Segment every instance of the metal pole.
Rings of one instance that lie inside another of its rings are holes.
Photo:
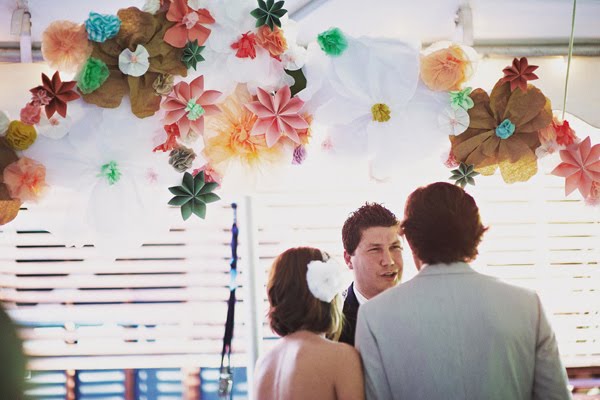
[[[262,336],[263,308],[263,274],[260,268],[258,249],[258,237],[257,239],[258,228],[255,223],[255,211],[253,197],[249,195],[244,197],[243,217],[240,226],[244,233],[242,236],[244,240],[241,247],[246,255],[244,264],[246,267],[244,271],[247,295],[244,302],[247,306],[248,352],[247,380],[248,382],[248,398],[252,400],[253,381],[254,369],[257,360],[260,355]]]

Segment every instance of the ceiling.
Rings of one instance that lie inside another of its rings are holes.
[[[417,0],[379,0],[375,1],[353,0],[286,0],[286,7],[292,17],[300,23],[299,41],[307,43],[323,30],[336,26],[353,35],[361,35],[415,39],[427,42],[443,39],[457,39],[455,25],[456,12],[463,2],[471,7],[473,18],[473,35],[475,44],[538,44],[542,43],[567,44],[571,25],[572,0]],[[28,0],[32,24],[32,39],[39,42],[41,33],[51,21],[63,19],[83,22],[91,10],[102,13],[113,13],[120,8],[132,5],[142,7],[144,0]],[[575,36],[578,42],[591,42],[600,45],[600,0],[578,0]],[[10,34],[11,17],[18,0],[0,0],[0,41],[4,47],[18,44],[18,37]]]

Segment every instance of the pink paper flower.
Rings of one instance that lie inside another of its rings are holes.
[[[254,125],[252,131],[252,135],[257,135],[266,134],[267,147],[272,147],[282,136],[286,136],[297,144],[302,144],[298,134],[298,130],[308,129],[309,125],[306,121],[299,113],[304,104],[302,100],[296,97],[291,99],[291,92],[289,86],[285,86],[278,90],[275,95],[271,95],[261,88],[257,88],[257,93],[258,101],[253,102],[245,105],[248,109],[257,115],[258,119]]]
[[[164,37],[165,42],[177,48],[183,48],[188,41],[198,40],[198,45],[203,45],[209,37],[211,30],[202,24],[212,24],[216,22],[207,9],[201,9],[195,10],[189,7],[186,0],[172,0],[169,10],[167,13],[167,19],[177,23],[167,30]]]
[[[563,162],[556,167],[551,174],[566,178],[565,189],[565,194],[568,195],[576,189],[578,189],[585,199],[590,196],[594,182],[600,182],[600,144],[597,144],[592,147],[589,135],[586,139],[579,143],[572,144],[565,150],[560,150],[560,157]]]
[[[34,125],[40,123],[41,113],[41,107],[28,102],[20,112],[20,120],[24,123],[30,125]]]
[[[24,202],[27,201],[37,201],[39,197],[43,194],[47,186],[45,182],[46,169],[43,165],[27,157],[23,157],[5,167],[3,174],[3,178],[12,199],[17,198]]]
[[[181,82],[174,86],[173,90],[166,98],[163,102],[161,108],[167,112],[163,121],[165,125],[170,125],[176,123],[182,138],[193,139],[203,134],[204,130],[204,116],[211,116],[219,113],[220,109],[214,103],[218,100],[222,93],[214,90],[204,90],[204,77],[203,74],[189,83]]]

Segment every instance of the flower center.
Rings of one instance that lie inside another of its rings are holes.
[[[377,103],[373,105],[371,109],[373,121],[381,122],[385,122],[391,119],[391,111],[389,107],[385,104],[383,103]]]
[[[196,99],[190,99],[187,104],[185,110],[186,111],[188,112],[187,117],[189,120],[194,121],[201,117],[205,112],[204,108],[199,104],[196,103]]]
[[[50,125],[52,126],[56,126],[60,125],[60,123],[58,119],[59,118],[51,118],[49,121]]]
[[[183,17],[182,22],[186,27],[188,30],[192,28],[198,23],[199,19],[198,14],[194,11],[189,13]]]
[[[119,181],[122,175],[120,171],[116,162],[111,160],[110,162],[101,166],[101,170],[97,177],[102,177],[106,179],[109,185],[113,185]]]
[[[515,125],[508,119],[506,119],[500,123],[495,130],[496,136],[502,139],[507,139],[511,136],[512,136],[515,130]]]

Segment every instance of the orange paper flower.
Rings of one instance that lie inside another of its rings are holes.
[[[471,62],[463,50],[458,45],[451,45],[450,47],[433,52],[421,58],[420,75],[422,80],[431,90],[438,91],[452,91],[459,90],[461,86],[468,78],[472,70]]]
[[[512,66],[507,67],[503,70],[504,76],[500,81],[501,83],[510,82],[510,90],[513,91],[518,87],[523,91],[527,91],[527,81],[538,79],[537,75],[533,73],[539,66],[529,65],[526,57],[522,57],[521,59],[514,58]]]
[[[510,91],[510,84],[498,82],[492,90],[491,96],[481,89],[474,90],[470,96],[476,105],[468,111],[470,118],[469,128],[463,133],[450,138],[452,142],[452,151],[457,161],[474,165],[477,170],[484,175],[492,175],[498,166],[506,183],[527,180],[537,172],[537,158],[534,151],[541,144],[537,133],[551,123],[552,115],[550,102],[539,89],[530,85],[527,91]],[[508,125],[512,125],[512,131],[503,129]]]
[[[284,161],[286,155],[284,146],[278,142],[271,147],[267,146],[265,135],[250,135],[257,118],[253,113],[244,106],[253,100],[245,86],[238,85],[235,92],[219,105],[221,113],[207,118],[207,132],[204,137],[205,145],[203,153],[210,164],[220,175],[224,175],[230,163],[234,161],[240,162],[246,168],[257,170],[264,164],[270,164]]]
[[[44,58],[52,68],[71,72],[75,72],[87,59],[91,53],[92,49],[88,40],[88,36],[84,24],[78,24],[68,21],[55,21],[47,27],[42,36],[41,50]]]
[[[279,27],[275,26],[273,31],[268,25],[262,25],[258,30],[256,37],[257,43],[262,47],[269,51],[272,57],[279,59],[279,56],[285,52],[288,48],[286,39],[285,38],[283,32]]]
[[[22,157],[17,161],[10,164],[4,169],[3,174],[4,183],[7,187],[12,198],[20,199],[22,201],[36,201],[43,193],[47,186],[45,182],[46,169],[43,165],[27,157]]]

